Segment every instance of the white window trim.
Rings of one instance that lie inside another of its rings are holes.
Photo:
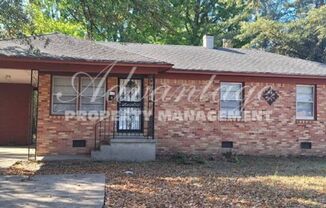
[[[72,78],[72,76],[56,75],[50,75],[52,76],[51,79],[51,106],[50,105],[51,109],[51,115],[63,115],[65,114],[55,112],[53,111],[54,101],[53,96],[54,98],[54,78],[59,78],[57,77],[65,78],[69,77]],[[77,96],[79,95],[76,95],[76,99],[75,112],[77,111],[78,104],[78,100]],[[77,82],[77,90],[79,87],[79,82]]]
[[[50,111],[51,115],[65,115],[62,113],[58,113],[53,111],[54,101],[54,99],[53,99],[55,95],[54,94],[54,79],[57,78],[72,78],[72,76],[58,75],[51,75],[51,102]],[[84,77],[77,77],[76,90],[77,88],[78,92],[76,95],[76,102],[74,112],[76,112],[81,109],[80,94],[80,89],[81,79]],[[105,112],[106,108],[106,96],[104,96],[103,99],[103,109]],[[105,81],[103,88],[104,86],[104,90],[106,93],[106,83]],[[100,79],[102,78],[97,78]]]
[[[239,100],[233,100],[236,101],[241,101],[241,105],[240,108],[241,106],[240,113],[242,115],[238,116],[225,116],[221,114],[222,110],[222,104],[221,106],[222,98],[222,85],[225,84],[236,84],[241,85],[241,90],[243,90],[243,88],[244,84],[241,82],[220,82],[220,90],[219,88],[220,93],[219,98],[220,96],[219,108],[220,112],[219,113],[219,117],[222,119],[241,119],[243,116],[243,110],[242,108],[244,96],[243,98],[243,91],[241,91],[241,99]]]
[[[106,109],[106,96],[104,96],[103,99],[103,107],[102,111],[105,111]],[[83,78],[89,78],[87,77],[80,77],[80,85],[79,89],[81,90],[79,90],[80,92],[78,93],[81,93],[82,89],[82,82]],[[82,107],[82,103],[80,99],[79,98],[78,109],[81,109]],[[106,81],[103,83],[104,87],[103,85],[104,91],[105,94],[106,92]],[[99,80],[103,78],[103,77],[96,78],[92,77],[92,79],[99,79]],[[81,99],[82,96],[83,97],[81,94],[79,95]]]
[[[316,119],[315,108],[316,102],[315,104],[316,100],[315,85],[296,85],[296,120],[314,120]],[[298,98],[297,88],[300,87],[312,87],[313,91],[313,96],[312,100],[314,101],[310,102],[300,102],[303,103],[311,103],[313,104],[313,108],[312,111],[313,109],[312,115],[314,116],[298,116],[298,100],[297,96]]]

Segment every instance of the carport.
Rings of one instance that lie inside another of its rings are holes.
[[[0,68],[0,147],[2,159],[3,161],[6,157],[8,160],[18,158],[16,159],[28,158],[34,155],[34,151],[32,151],[35,141],[34,140],[36,131],[36,116],[37,76],[37,71],[24,69]]]

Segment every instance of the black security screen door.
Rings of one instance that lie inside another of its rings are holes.
[[[119,79],[119,97],[118,108],[119,116],[118,123],[117,128],[118,126],[118,132],[142,132],[142,111],[143,107],[142,92],[142,85],[143,87],[142,79]]]

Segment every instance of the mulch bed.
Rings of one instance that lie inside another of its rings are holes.
[[[106,200],[105,207],[323,207],[326,203],[326,158],[277,158],[267,157],[263,158],[247,157],[240,157],[231,163],[223,159],[207,160],[189,159],[181,158],[144,163],[87,162],[72,161],[68,162],[24,162],[18,163],[7,170],[6,174],[17,174],[21,175],[46,174],[93,173],[106,173],[107,177],[106,190]]]

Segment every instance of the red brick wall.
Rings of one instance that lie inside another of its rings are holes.
[[[162,94],[163,90],[157,90],[157,96],[155,122],[158,153],[163,154],[179,152],[206,154],[219,154],[225,150],[221,148],[221,141],[234,141],[233,151],[239,154],[262,155],[326,155],[326,85],[317,85],[317,121],[302,122],[298,123],[295,118],[295,84],[246,82],[245,97],[254,88],[258,91],[269,85],[279,92],[279,99],[270,107],[265,100],[255,97],[246,106],[246,111],[257,110],[271,111],[270,121],[218,121],[214,122],[208,121],[178,121],[160,122],[158,116],[159,111],[169,110],[173,111],[196,110],[204,111],[219,110],[219,79],[206,91],[216,96],[215,100],[200,101],[199,99],[188,101],[184,98],[177,102],[159,99]],[[39,111],[37,151],[39,155],[58,154],[89,154],[94,145],[94,122],[73,120],[65,121],[63,116],[50,116],[50,85],[51,79],[49,74],[40,74],[39,87]],[[156,81],[157,88],[166,84],[175,89],[182,85],[195,86],[201,89],[207,84],[207,80],[158,79]],[[73,139],[85,139],[87,143],[87,148],[72,148]],[[312,141],[312,150],[300,150],[300,141]],[[110,77],[108,81],[108,89],[117,83],[117,78]],[[107,103],[107,110],[116,110],[116,102]],[[176,96],[169,93],[170,98]]]
[[[51,74],[40,74],[39,81],[39,97],[38,120],[37,154],[40,155],[73,154],[89,154],[94,147],[95,143],[95,134],[94,130],[95,122],[93,121],[83,121],[75,119],[69,119],[69,121],[65,120],[64,116],[60,116],[50,115],[51,89]],[[72,147],[73,140],[86,140],[86,147]],[[107,86],[108,90],[111,86],[115,86],[117,83],[117,77],[109,77],[107,80]],[[108,110],[116,110],[116,101],[112,101],[106,104]],[[117,91],[117,87],[111,90]]]
[[[95,141],[95,133],[94,129],[95,123],[94,121],[83,121],[75,119],[70,119],[66,121],[64,116],[50,115],[51,89],[51,74],[40,74],[39,79],[39,98],[38,117],[37,154],[40,155],[81,154],[88,154],[94,149]],[[118,82],[118,77],[109,77],[107,80],[107,90],[115,91],[117,96],[118,90],[117,86]],[[106,107],[109,112],[117,110],[117,102],[114,100],[106,103]],[[73,140],[86,140],[86,147],[72,147]],[[111,119],[110,122],[110,126],[113,126]]]
[[[211,93],[217,96],[215,101],[199,101],[199,99],[189,101],[184,98],[177,102],[171,102],[171,100],[161,101],[160,97],[164,91],[162,87],[166,85],[172,86],[172,91],[182,85],[187,86],[195,86],[201,89],[207,84],[208,80],[157,79],[157,86],[163,90],[158,90],[156,109],[156,137],[159,141],[157,146],[159,154],[168,154],[176,152],[207,154],[219,154],[226,150],[221,147],[221,141],[234,141],[234,147],[232,151],[238,154],[257,155],[326,155],[326,85],[317,85],[317,121],[301,122],[296,121],[296,105],[295,98],[296,84],[267,83],[249,82],[244,83],[246,97],[253,90],[257,92],[266,87],[270,86],[278,92],[279,96],[278,100],[271,106],[259,96],[254,97],[245,107],[245,111],[259,110],[263,110],[271,112],[269,120],[257,121],[218,121],[214,122],[208,121],[177,121],[161,122],[158,117],[159,111],[172,110],[180,111],[191,110],[207,111],[214,110],[219,110],[219,94],[218,89],[220,84],[219,80],[215,80],[213,85],[208,89],[207,94]],[[312,142],[312,149],[308,150],[302,150],[299,143],[305,141]]]
[[[39,79],[39,100],[38,117],[37,152],[38,155],[72,154],[82,154],[89,153],[90,149],[94,147],[94,123],[89,121],[81,121],[73,120],[65,121],[64,116],[58,116],[50,115],[50,104],[51,100],[50,96],[51,90],[51,76],[48,74],[40,74]],[[74,139],[79,140],[86,140],[86,148],[80,147],[82,148],[72,148],[72,142]]]

